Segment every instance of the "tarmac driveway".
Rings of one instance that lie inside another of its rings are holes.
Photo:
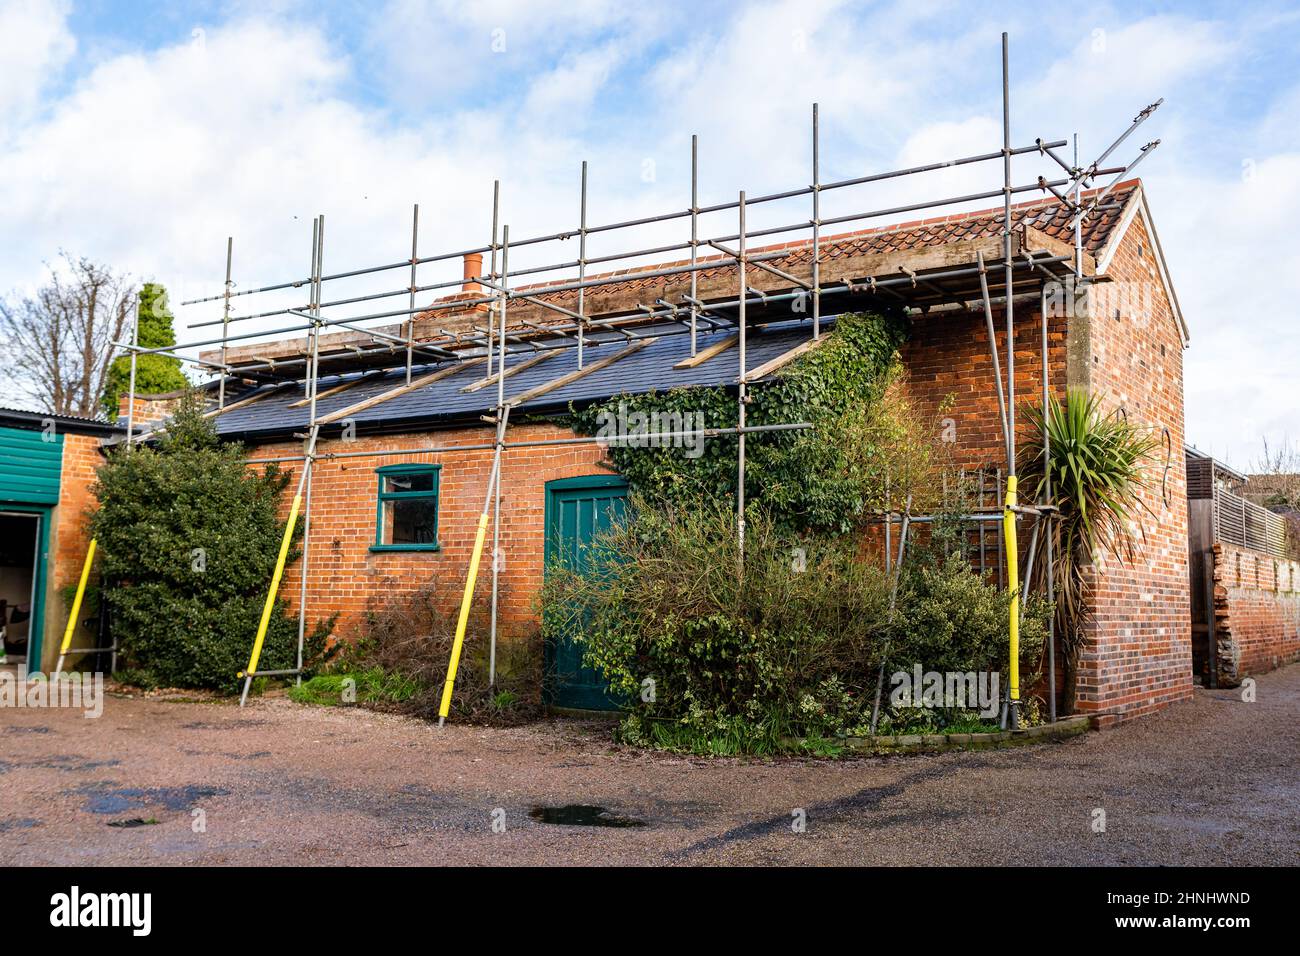
[[[611,745],[608,725],[552,721],[510,731],[434,725],[366,711],[306,708],[282,699],[257,701],[242,711],[232,704],[109,698],[98,720],[70,710],[0,708],[0,864],[984,864],[1297,864],[1300,860],[1300,664],[1258,678],[1257,702],[1243,703],[1239,691],[1197,691],[1194,701],[1102,733],[1014,750],[825,761],[700,759],[634,752]],[[599,805],[627,826],[556,825],[533,818],[538,807]]]

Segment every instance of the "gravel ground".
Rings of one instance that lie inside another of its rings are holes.
[[[1289,864],[1300,863],[1300,664],[1259,678],[1257,703],[1243,703],[1237,691],[1198,691],[1194,701],[1103,733],[1015,750],[824,761],[683,758],[614,748],[607,724],[555,721],[510,730],[446,727],[366,711],[306,708],[282,699],[261,699],[242,711],[230,703],[110,698],[99,720],[68,710],[0,709],[0,864],[798,864]],[[534,806],[593,804],[645,824],[626,828],[556,826],[530,818]],[[792,829],[796,808],[805,811],[806,831]],[[1105,811],[1105,832],[1092,829],[1097,809]],[[133,827],[112,826],[134,818],[158,822]],[[207,828],[195,833],[196,809]]]

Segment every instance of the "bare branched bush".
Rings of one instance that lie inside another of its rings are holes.
[[[374,599],[366,615],[363,637],[346,652],[344,669],[377,669],[404,682],[403,694],[376,697],[371,706],[428,718],[436,717],[447,672],[462,595],[459,582],[454,576],[435,580],[415,591],[390,593],[386,597]],[[535,625],[499,624],[498,632],[495,685],[489,684],[490,600],[486,585],[479,588],[470,613],[452,701],[452,716],[465,721],[513,725],[539,715],[542,658],[540,633]],[[508,604],[507,588],[501,588],[501,604]]]

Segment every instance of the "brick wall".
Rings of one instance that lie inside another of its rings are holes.
[[[463,586],[492,465],[492,450],[318,460],[313,472],[307,603],[309,621],[340,611],[335,634],[345,640],[356,636],[363,614],[372,599],[412,592],[439,578],[456,592]],[[507,450],[503,461],[501,543],[505,563],[501,573],[503,626],[532,620],[533,602],[543,575],[545,483],[555,479],[611,473],[598,446],[590,444]],[[435,552],[374,551],[378,483],[376,468],[397,463],[440,463],[438,536],[441,549]],[[317,453],[412,449],[434,445],[450,447],[491,443],[495,430],[485,427],[442,432],[363,438],[349,442],[321,439]],[[545,424],[511,426],[510,442],[571,437],[572,431]],[[300,561],[287,568],[280,591],[296,611],[300,589]],[[301,453],[300,443],[256,447],[250,458]],[[491,526],[479,578],[481,588],[491,579]],[[286,464],[296,483],[301,463]],[[291,495],[285,494],[286,513]]]
[[[1080,325],[1072,378],[1102,397],[1102,408],[1148,428],[1161,443],[1141,497],[1146,505],[1131,525],[1138,542],[1134,562],[1125,564],[1112,554],[1095,555],[1088,581],[1093,618],[1080,663],[1078,710],[1124,718],[1140,715],[1192,696],[1192,673],[1184,429],[1182,346],[1179,328],[1163,286],[1145,222],[1140,214],[1131,224],[1107,271],[1114,281],[1100,286]]]
[[[1125,235],[1106,273],[1114,281],[1098,283],[1090,303],[1049,309],[1048,372],[1050,386],[1059,398],[1068,386],[1087,388],[1102,396],[1103,408],[1151,428],[1162,443],[1142,497],[1148,510],[1135,525],[1140,544],[1134,563],[1125,565],[1113,555],[1101,555],[1089,573],[1092,622],[1086,632],[1077,681],[1078,711],[1132,717],[1191,696],[1191,643],[1185,487],[1182,346],[1177,323],[1161,283],[1146,226],[1139,214]],[[963,468],[1006,467],[984,314],[977,312],[936,313],[916,319],[902,354],[909,373],[906,388],[922,411],[936,417],[946,399],[954,400],[945,415],[955,425],[954,463]],[[1036,305],[1017,303],[1015,336],[1017,407],[1041,401],[1041,311]],[[1003,314],[995,312],[994,323],[1000,358],[1006,360]],[[1018,441],[1028,437],[1027,422],[1018,414]],[[1024,551],[1029,522],[1023,521],[1021,545]],[[1168,470],[1163,429],[1168,429]]]
[[[1283,560],[1232,545],[1216,543],[1214,547],[1214,593],[1218,683],[1222,686],[1237,686],[1245,676],[1258,674],[1300,659],[1300,562]]]
[[[87,515],[94,503],[91,488],[95,480],[95,470],[104,462],[98,437],[68,433],[64,437],[60,499],[52,512],[44,605],[45,613],[41,669],[47,671],[54,666],[68,617],[68,609],[62,597],[63,588],[78,583],[89,542]],[[95,628],[82,626],[73,636],[72,646],[91,647],[96,641]],[[64,666],[75,664],[75,659]]]
[[[135,395],[133,414],[131,397],[129,393],[120,395],[118,413],[123,423],[131,412],[133,426],[138,430],[141,426],[151,425],[161,422],[169,416],[176,404],[178,393],[169,393],[165,395]]]
[[[1006,460],[995,380],[983,311],[964,311],[938,312],[915,318],[900,356],[908,373],[903,383],[908,397],[927,419],[951,419],[954,466],[970,469],[1005,468]],[[1041,309],[1019,302],[1015,311],[1016,406],[1041,403],[1042,381]],[[1050,316],[1048,331],[1048,374],[1051,386],[1060,397],[1065,389],[1067,319],[1063,316]],[[1005,311],[994,310],[994,328],[1000,362],[1005,362]],[[1021,442],[1028,436],[1028,427],[1018,411],[1017,433]]]

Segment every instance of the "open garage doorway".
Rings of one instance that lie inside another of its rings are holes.
[[[12,510],[0,510],[0,627],[3,631],[4,661],[8,664],[25,663],[28,671],[40,670],[43,569],[48,518],[48,512],[42,509]]]

